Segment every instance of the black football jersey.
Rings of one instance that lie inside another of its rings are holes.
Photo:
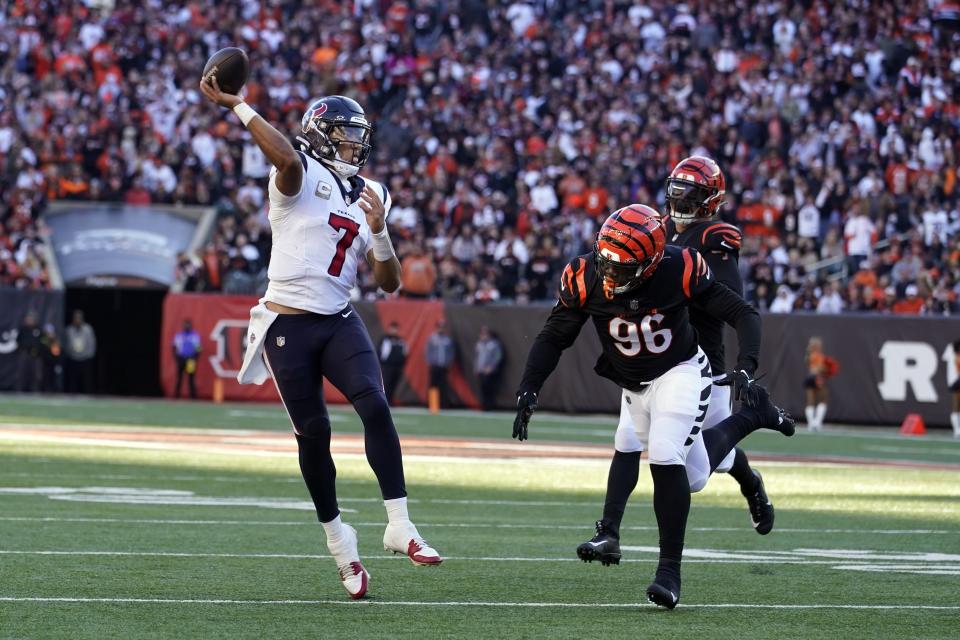
[[[559,360],[561,352],[572,344],[588,319],[592,320],[602,346],[602,353],[595,367],[596,373],[614,381],[623,388],[638,390],[678,364],[694,356],[697,350],[697,334],[689,322],[688,308],[694,302],[736,326],[741,339],[741,355],[745,369],[755,370],[760,340],[760,321],[756,311],[738,295],[716,281],[706,262],[695,250],[667,245],[662,261],[651,277],[635,289],[608,299],[604,294],[602,280],[596,270],[592,254],[577,257],[566,266],[562,275],[559,299],[533,346],[529,355],[520,391],[538,391]]]
[[[687,226],[682,232],[678,231],[673,220],[668,219],[666,225],[668,243],[694,249],[703,256],[717,281],[722,283],[742,297],[743,285],[738,265],[742,236],[738,228],[728,223],[709,220],[697,221]],[[690,321],[698,335],[699,344],[708,357],[715,376],[726,368],[723,340],[724,336],[724,321],[707,313],[698,305],[692,305],[690,312]]]

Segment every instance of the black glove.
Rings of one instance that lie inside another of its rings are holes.
[[[713,383],[719,386],[732,386],[734,399],[749,407],[753,407],[757,404],[758,394],[756,387],[754,385],[754,380],[744,369],[739,369],[725,374]]]
[[[528,391],[517,394],[517,413],[514,421],[512,437],[522,441],[528,439],[528,425],[530,418],[538,406],[537,399],[537,393]]]

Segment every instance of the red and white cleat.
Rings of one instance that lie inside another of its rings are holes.
[[[344,587],[352,599],[356,600],[364,597],[368,588],[369,580],[369,573],[358,560],[347,564],[339,568],[339,572],[340,578]]]
[[[383,540],[385,550],[406,555],[416,566],[436,566],[441,564],[443,559],[437,551],[428,545],[420,535],[413,524],[403,525],[391,523],[387,525]]]
[[[349,525],[343,524],[343,538],[335,545],[328,544],[328,549],[333,556],[337,564],[341,581],[348,594],[354,600],[362,598],[366,593],[368,588],[370,575],[360,562],[357,545],[357,535],[355,529]]]

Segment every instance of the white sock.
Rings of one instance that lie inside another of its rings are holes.
[[[827,407],[826,403],[819,403],[816,408],[816,420],[818,428],[822,427]]]
[[[952,412],[951,415],[951,424],[953,428],[953,433],[955,437],[960,437],[960,412]]]
[[[812,430],[816,428],[815,421],[815,408],[812,406],[805,406],[805,415],[808,428]]]
[[[341,517],[339,514],[335,519],[321,524],[326,534],[328,547],[338,545],[343,539],[343,529]]]
[[[397,499],[384,500],[384,505],[386,509],[389,523],[394,524],[406,524],[410,523],[407,506],[407,497],[395,498]]]

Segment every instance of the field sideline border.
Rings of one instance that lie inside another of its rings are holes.
[[[257,456],[286,455],[296,452],[296,443],[283,432],[242,430],[232,431],[138,425],[74,425],[0,422],[0,438],[9,441],[109,446],[127,448],[175,451],[204,451],[208,453]],[[407,459],[448,459],[456,461],[471,460],[521,460],[531,458],[590,460],[610,458],[610,445],[561,441],[542,441],[527,446],[504,439],[409,435],[401,437]],[[750,455],[755,461],[812,465],[870,466],[948,471],[960,471],[960,462],[954,463],[828,455],[822,456],[758,453]],[[335,434],[332,442],[334,454],[363,456],[364,438],[362,434]],[[182,436],[180,443],[175,441],[177,435]]]
[[[477,601],[382,601],[371,599],[357,601],[343,600],[266,600],[214,599],[115,598],[70,597],[0,596],[0,602],[87,604],[169,604],[264,605],[340,605],[362,607],[370,606],[433,607],[535,608],[642,608],[654,610],[650,603],[573,603],[551,602],[499,602]],[[904,610],[960,611],[960,605],[914,605],[901,603],[891,604],[775,604],[753,603],[683,603],[678,608],[727,609],[768,609],[799,610],[822,609],[895,611]]]

